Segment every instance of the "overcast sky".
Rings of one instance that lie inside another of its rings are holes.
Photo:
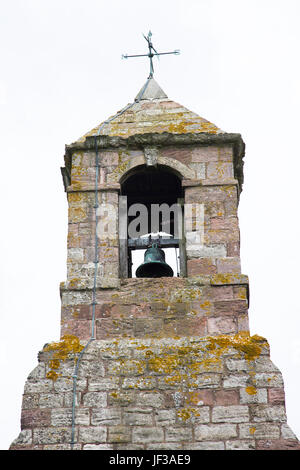
[[[300,238],[299,187],[300,159],[299,142],[300,76],[299,54],[300,36],[299,20],[300,0],[151,0],[110,0],[0,0],[0,73],[1,192],[0,331],[1,401],[0,449],[7,449],[20,432],[21,400],[26,377],[37,366],[37,355],[45,343],[59,340],[60,311],[59,282],[66,280],[67,205],[60,172],[63,165],[64,147],[132,101],[146,80],[149,69],[146,58],[121,60],[121,54],[146,53],[146,43],[141,34],[152,30],[154,47],[160,51],[181,50],[180,56],[165,56],[155,63],[155,79],[170,98],[212,122],[225,131],[241,133],[246,144],[245,179],[239,207],[242,271],[250,280],[250,333],[267,337],[271,348],[271,358],[282,372],[285,384],[288,424],[300,439],[300,407],[299,402],[300,368],[299,245]]]

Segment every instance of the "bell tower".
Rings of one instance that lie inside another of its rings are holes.
[[[249,278],[241,273],[238,205],[243,183],[243,162],[245,146],[240,134],[228,133],[168,98],[151,74],[134,101],[66,148],[65,161],[62,173],[68,204],[67,279],[60,285],[61,301],[61,337],[59,341],[47,344],[39,354],[39,363],[28,377],[24,390],[20,434],[12,444],[11,449],[62,450],[233,450],[299,449],[299,442],[287,424],[282,374],[271,361],[268,341],[257,335],[250,335],[248,322]]]

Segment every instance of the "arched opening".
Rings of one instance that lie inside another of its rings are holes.
[[[136,270],[144,260],[145,251],[156,241],[163,251],[166,263],[172,267],[174,276],[185,275],[183,271],[182,233],[183,215],[183,192],[180,178],[173,170],[161,165],[153,166],[144,165],[133,169],[133,171],[127,174],[121,183],[120,205],[124,210],[120,212],[120,222],[123,227],[123,239],[120,240],[121,262],[120,270],[123,277],[136,277]],[[148,277],[161,277],[152,275]]]

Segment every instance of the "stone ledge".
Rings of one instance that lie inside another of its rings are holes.
[[[94,192],[96,188],[95,189],[95,185],[91,184],[83,185],[85,184],[74,184],[76,185],[71,185],[66,188],[66,192],[68,193],[77,192]],[[97,191],[101,192],[108,191],[120,191],[120,184],[118,183],[106,183],[104,184],[99,184],[97,187]]]
[[[233,178],[223,179],[209,179],[205,178],[207,179],[183,179],[182,182],[182,186],[185,187],[209,186],[219,186],[234,185],[238,186],[239,183],[237,179]]]
[[[106,278],[101,278],[97,280],[97,283],[96,290],[107,289],[120,289],[121,283],[121,279],[119,278],[112,278],[104,277]],[[74,291],[89,291],[89,292],[93,291],[93,286],[90,285],[90,281],[88,278],[85,286],[84,284],[80,287],[76,287],[78,288],[68,286],[68,282],[66,281],[61,282],[59,287],[60,291],[60,293],[67,291],[71,292]]]
[[[205,286],[210,285],[214,286],[237,285],[242,285],[249,286],[249,279],[247,275],[239,274],[225,273],[223,274],[219,274],[195,276],[193,277],[155,278],[156,281],[161,282],[161,280],[167,280],[169,283],[174,284],[174,288],[178,284],[182,286],[184,284],[188,285]],[[136,285],[147,284],[154,281],[154,278],[130,278],[126,279],[122,278],[107,278],[109,277],[99,279],[100,285],[97,285],[97,290],[102,289],[118,289],[122,286],[130,285],[134,286]],[[64,281],[60,283],[60,291],[78,291],[93,290],[93,287],[88,287],[84,286],[79,288],[69,287],[67,282]]]

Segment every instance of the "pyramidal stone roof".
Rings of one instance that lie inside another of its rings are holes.
[[[144,85],[136,97],[133,103],[129,104],[112,116],[81,137],[77,142],[84,142],[87,137],[101,135],[105,135],[113,137],[117,136],[125,138],[136,134],[161,133],[183,134],[188,133],[224,134],[224,132],[212,123],[203,118],[179,104],[169,99],[165,93],[153,78],[149,78]]]

